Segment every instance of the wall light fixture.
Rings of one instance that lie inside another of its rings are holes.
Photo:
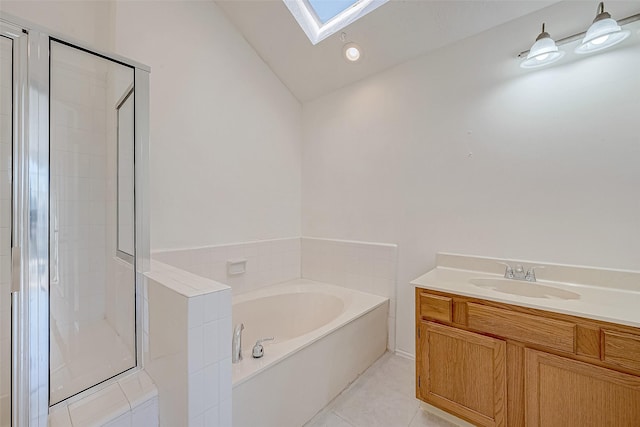
[[[623,30],[614,19],[612,19],[609,13],[604,11],[604,3],[600,2],[598,8],[598,13],[592,24],[587,31],[585,36],[580,45],[576,47],[575,52],[579,54],[584,54],[599,51],[615,45],[627,38],[630,34],[630,30]]]
[[[622,26],[640,20],[640,13],[615,21],[608,12],[604,12],[604,3],[600,2],[598,6],[598,13],[592,24],[587,31],[565,37],[554,42],[546,31],[543,24],[542,31],[531,49],[518,53],[518,58],[523,59],[519,66],[523,68],[539,68],[553,63],[561,59],[565,52],[557,48],[581,39],[581,43],[575,49],[576,54],[585,54],[600,51],[617,44],[628,38],[632,31],[622,29]]]
[[[545,30],[545,24],[543,23],[541,32],[537,37],[535,42],[529,51],[525,60],[520,64],[522,68],[535,68],[545,66],[554,62],[555,62],[564,56],[565,52],[559,50],[555,42]]]

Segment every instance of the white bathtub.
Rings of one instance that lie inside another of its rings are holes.
[[[233,324],[244,323],[243,341],[243,361],[233,365],[233,426],[238,427],[299,427],[311,418],[386,351],[388,298],[303,279],[298,279],[233,297]],[[274,341],[264,343],[264,358],[252,359],[251,350],[257,339],[274,336]]]

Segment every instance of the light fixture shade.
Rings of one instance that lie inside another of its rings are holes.
[[[545,66],[553,63],[564,57],[565,52],[559,50],[555,42],[545,30],[545,26],[543,23],[542,31],[531,48],[525,60],[521,62],[520,66],[523,68],[536,68]]]
[[[592,24],[587,31],[580,45],[576,47],[575,52],[578,54],[585,54],[599,51],[615,45],[621,42],[630,35],[630,30],[622,30],[615,20],[611,18],[610,14],[604,11],[604,3],[599,3],[599,12]]]

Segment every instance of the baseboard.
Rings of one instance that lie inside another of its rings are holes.
[[[415,360],[415,355],[412,354],[398,349],[397,349],[393,352],[397,355],[404,358],[411,360]]]

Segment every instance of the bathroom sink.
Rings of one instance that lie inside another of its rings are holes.
[[[533,282],[495,278],[475,278],[468,281],[473,285],[481,288],[490,289],[499,292],[509,294],[535,298],[558,299],[566,300],[579,299],[580,295],[574,292]]]

